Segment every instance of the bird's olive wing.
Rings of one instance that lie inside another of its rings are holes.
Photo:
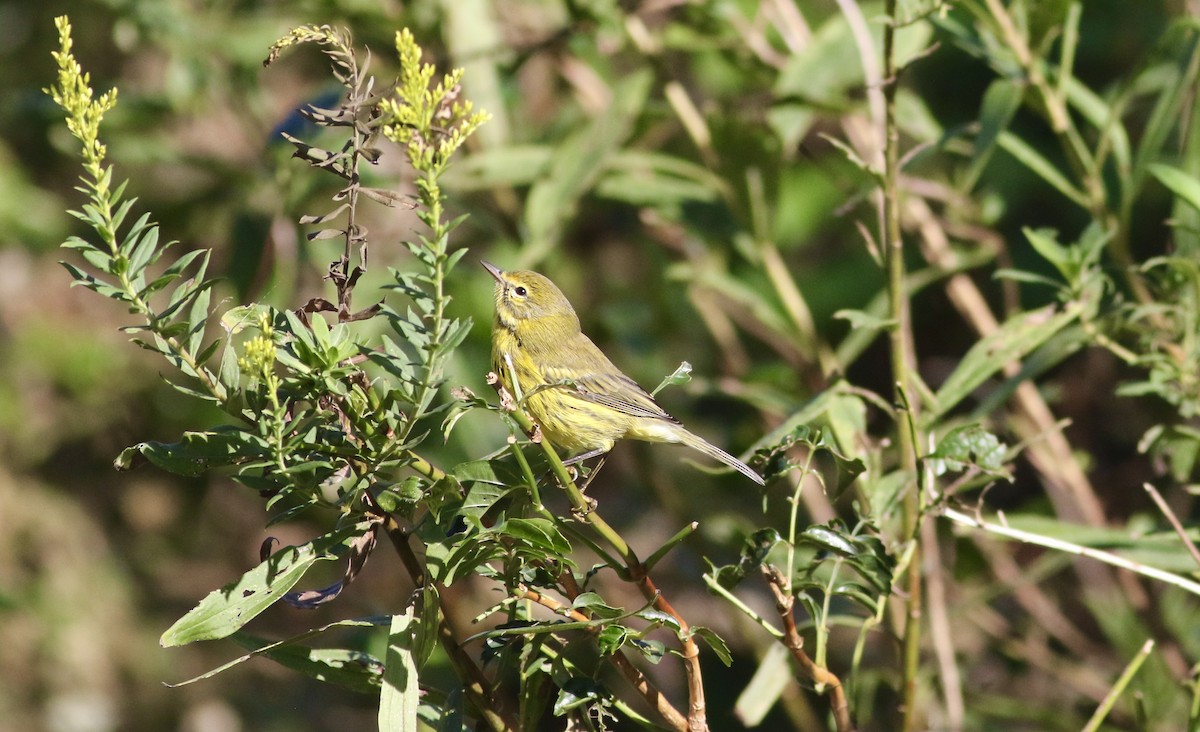
[[[601,405],[634,417],[657,419],[676,422],[650,395],[629,377],[619,371],[582,373],[569,369],[551,369],[545,371],[548,382],[571,382],[575,387],[564,386],[567,395]]]

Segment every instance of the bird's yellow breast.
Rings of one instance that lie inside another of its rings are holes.
[[[535,361],[524,348],[514,333],[499,326],[493,334],[492,365],[504,385],[514,396],[522,398],[522,406],[533,420],[540,426],[544,437],[556,447],[571,453],[595,450],[608,450],[631,430],[634,419],[602,405],[593,403],[570,392],[575,388],[569,385],[553,386]],[[514,374],[520,386],[515,388],[512,382]]]

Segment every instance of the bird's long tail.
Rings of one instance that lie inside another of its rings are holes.
[[[761,486],[766,484],[764,479],[755,471],[740,460],[696,435],[680,428],[677,432],[681,443],[725,464],[735,469]]]

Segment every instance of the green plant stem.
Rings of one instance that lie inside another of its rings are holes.
[[[514,440],[510,445],[510,451],[516,460],[528,487],[533,505],[538,512],[544,514],[548,513],[541,500],[538,482],[519,444]]]
[[[1097,732],[1108,714],[1152,650],[1155,644],[1154,639],[1147,639],[1100,704],[1087,724],[1082,728],[1081,732]]]
[[[916,404],[911,400],[909,392],[915,361],[911,319],[906,288],[903,243],[901,236],[899,190],[899,129],[896,117],[896,95],[898,84],[896,61],[895,33],[898,20],[896,0],[886,0],[883,34],[884,124],[883,234],[889,303],[889,316],[895,324],[890,330],[890,359],[893,373],[895,401],[901,406],[897,424],[897,434],[900,465],[909,478],[902,505],[904,538],[914,544],[914,555],[907,571],[906,623],[903,632],[903,684],[902,699],[903,731],[914,732],[919,726],[920,713],[917,704],[917,682],[920,666],[920,643],[922,604],[922,583],[918,528],[921,516],[921,495],[917,473]]]
[[[711,574],[706,573],[701,577],[710,591],[726,600],[770,635],[778,640],[783,639],[784,633],[774,626],[765,618],[747,605],[739,598],[720,584]]]
[[[421,192],[422,204],[427,208],[426,221],[432,232],[431,242],[434,247],[434,270],[432,274],[433,296],[433,311],[429,317],[430,342],[426,350],[425,372],[420,393],[416,402],[418,414],[423,413],[432,394],[439,384],[437,371],[445,325],[445,295],[444,288],[446,251],[445,251],[449,228],[444,222],[443,198],[435,172],[426,172],[423,184],[417,187]]]
[[[795,576],[796,566],[795,551],[800,500],[804,482],[810,471],[811,464],[814,454],[814,450],[809,450],[805,458],[804,465],[800,467],[800,475],[796,481],[795,488],[790,498],[790,506],[787,542],[787,571],[784,578],[787,584],[784,590],[791,595],[791,578]]]
[[[625,566],[616,568],[628,577],[627,571],[641,566],[640,560],[625,540],[599,514],[595,512],[591,503],[578,487],[554,449],[545,439],[536,439],[550,464],[552,471],[557,478],[576,514],[593,528],[618,554]],[[509,414],[521,429],[527,434],[537,434],[533,421],[520,409],[515,407]]]
[[[406,457],[408,460],[408,466],[417,472],[434,481],[438,481],[446,478],[446,473],[426,459],[411,450],[406,450]]]

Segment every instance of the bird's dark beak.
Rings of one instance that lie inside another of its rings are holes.
[[[479,260],[482,265],[498,282],[502,283],[503,270],[491,263],[485,260]]]

